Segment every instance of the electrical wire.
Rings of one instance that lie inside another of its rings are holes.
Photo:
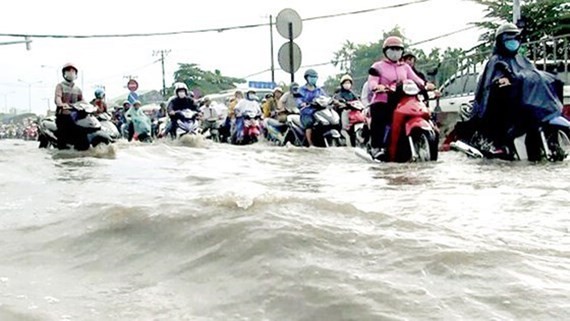
[[[256,28],[260,27],[269,26],[269,23],[260,23],[256,24],[251,24],[234,26],[220,27],[181,31],[160,32],[150,33],[140,33],[118,34],[110,34],[74,35],[37,34],[5,33],[0,33],[0,36],[13,37],[49,38],[63,39],[70,38],[80,39],[97,38],[119,38],[142,37],[168,36],[184,34],[192,34],[212,32],[221,32],[233,30],[239,30]],[[304,21],[310,21],[333,18],[337,17],[360,14],[403,7],[431,1],[435,0],[416,0],[409,2],[374,8],[334,14],[318,16],[302,19]]]

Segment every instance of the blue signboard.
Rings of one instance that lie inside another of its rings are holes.
[[[253,81],[249,81],[247,85],[251,88],[266,89],[272,89],[276,87],[276,83],[272,82]]]
[[[135,104],[133,103],[139,99],[139,98],[138,94],[134,91],[131,91],[128,96],[128,99],[127,99],[131,104]]]

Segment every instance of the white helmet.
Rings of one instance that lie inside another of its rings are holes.
[[[182,82],[178,82],[174,84],[174,92],[176,93],[181,90],[185,90],[187,94],[188,92],[188,88],[186,84]]]

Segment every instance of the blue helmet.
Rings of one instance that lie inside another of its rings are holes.
[[[100,88],[97,88],[94,93],[96,99],[101,99],[105,96],[105,92],[104,89]]]
[[[313,69],[308,69],[304,74],[304,78],[307,79],[309,77],[318,77],[318,73]]]

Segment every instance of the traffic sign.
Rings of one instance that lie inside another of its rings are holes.
[[[133,79],[130,79],[128,82],[127,87],[129,90],[129,91],[133,92],[137,90],[139,85],[137,81]]]
[[[283,37],[288,39],[290,38],[289,29],[289,24],[292,23],[292,39],[296,38],[301,34],[302,30],[302,21],[298,13],[292,9],[288,8],[280,11],[276,19],[276,27],[279,34]]]
[[[301,49],[296,43],[292,42],[286,42],[281,47],[278,52],[278,61],[280,66],[284,71],[292,74],[296,72],[300,68],[302,59]],[[293,67],[291,64],[291,52],[290,54],[291,43],[293,44]],[[291,66],[293,69],[291,71]]]

